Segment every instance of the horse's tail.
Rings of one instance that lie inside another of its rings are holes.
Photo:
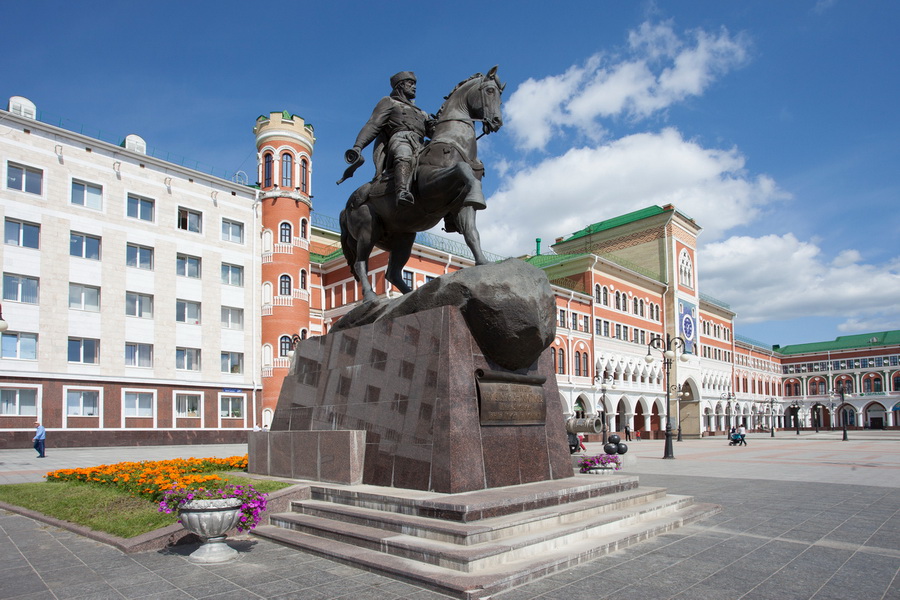
[[[350,208],[348,202],[348,207],[341,211],[339,218],[340,228],[340,241],[343,253],[346,261],[354,277],[358,282],[358,277],[353,267],[357,259],[355,239],[351,235],[347,222],[347,213]]]

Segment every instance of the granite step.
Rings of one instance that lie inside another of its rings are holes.
[[[647,511],[621,519],[617,526],[605,527],[600,524],[580,532],[572,531],[561,537],[548,532],[551,543],[544,542],[539,535],[524,536],[520,539],[512,538],[506,545],[508,549],[498,562],[494,556],[484,560],[499,544],[490,543],[467,546],[440,543],[434,540],[418,540],[410,535],[382,532],[381,537],[388,547],[399,548],[405,545],[433,554],[437,552],[468,560],[470,565],[481,565],[475,570],[463,571],[422,561],[423,556],[411,552],[403,556],[356,544],[368,536],[347,536],[352,542],[338,540],[271,525],[255,528],[254,533],[268,539],[338,561],[377,572],[458,598],[480,599],[623,548],[712,515],[721,509],[715,505],[690,503],[690,498],[682,497],[673,510]],[[537,552],[519,553],[516,546],[538,548]],[[362,529],[359,525],[341,524],[350,529]],[[565,543],[553,544],[553,539],[565,539]],[[377,539],[378,535],[371,531],[366,534]]]
[[[445,494],[369,486],[338,486],[316,485],[310,486],[312,499],[385,511],[462,522],[469,522],[546,507],[560,505],[638,488],[639,482],[637,476],[619,475],[579,476],[566,479],[543,481],[508,487],[500,487],[455,494]]]
[[[683,496],[665,496],[654,500],[643,499],[625,508],[595,511],[588,504],[606,504],[606,499],[587,500],[576,517],[562,523],[554,512],[529,516],[529,528],[508,527],[509,516],[484,520],[478,523],[479,537],[486,537],[486,541],[464,545],[419,536],[414,533],[404,533],[388,530],[379,522],[371,525],[363,525],[300,513],[282,513],[270,516],[271,524],[307,534],[343,542],[460,571],[471,572],[517,559],[559,548],[593,535],[604,535],[626,526],[675,512],[691,503],[691,498]],[[429,524],[419,522],[419,530],[427,530]]]
[[[404,534],[461,545],[471,545],[515,535],[520,535],[551,525],[560,526],[576,520],[633,506],[653,500],[658,500],[666,497],[666,489],[644,487],[582,500],[466,523],[388,512],[363,506],[339,504],[318,500],[299,500],[292,503],[292,511],[298,513],[356,525],[376,527],[384,531]]]

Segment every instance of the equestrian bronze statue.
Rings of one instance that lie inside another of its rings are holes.
[[[430,118],[411,102],[415,97],[415,76],[410,72],[401,72],[391,78],[392,94],[380,101],[345,158],[350,165],[339,183],[351,175],[363,161],[360,151],[374,140],[373,158],[376,166],[375,178],[354,190],[340,216],[341,246],[354,277],[360,284],[367,303],[378,298],[368,279],[368,258],[376,245],[390,254],[385,278],[405,295],[413,290],[403,281],[403,268],[410,256],[417,232],[429,230],[444,219],[446,231],[461,233],[477,264],[486,264],[476,225],[476,211],[486,207],[481,185],[484,167],[477,157],[476,121],[482,123],[483,135],[497,131],[502,126],[501,97],[504,86],[499,80],[496,66],[485,75],[477,73],[456,86],[435,116]],[[423,140],[426,132],[431,140]]]

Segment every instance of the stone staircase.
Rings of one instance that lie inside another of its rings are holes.
[[[270,524],[254,529],[254,535],[405,581],[457,598],[484,598],[671,530],[719,512],[719,506],[694,503],[691,497],[668,495],[663,488],[639,488],[637,477],[618,475],[579,475],[573,478],[456,494],[442,494],[362,485],[345,486],[311,483],[309,498],[292,502],[291,511],[270,515]]]

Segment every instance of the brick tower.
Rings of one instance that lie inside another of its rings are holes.
[[[289,370],[293,336],[307,337],[309,330],[310,306],[310,256],[309,252],[311,200],[311,160],[315,139],[312,126],[305,123],[303,119],[284,111],[258,117],[254,128],[258,158],[258,179],[261,190],[260,199],[262,264],[261,269],[262,419],[262,423],[267,426],[271,421],[283,380]]]

